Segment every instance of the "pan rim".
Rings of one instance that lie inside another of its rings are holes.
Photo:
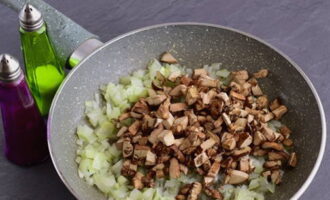
[[[262,39],[251,34],[237,29],[225,26],[214,24],[209,23],[193,22],[172,22],[170,23],[165,23],[148,26],[141,28],[133,30],[115,37],[107,42],[102,46],[94,51],[80,62],[66,77],[58,89],[55,95],[50,109],[48,121],[47,126],[47,139],[48,147],[50,154],[52,162],[57,173],[64,184],[73,195],[78,199],[80,195],[75,192],[62,173],[58,167],[54,154],[52,150],[52,145],[50,141],[51,129],[51,123],[55,108],[56,103],[59,99],[60,93],[70,78],[79,68],[82,64],[92,56],[110,44],[115,42],[121,39],[139,32],[141,32],[152,29],[169,26],[190,25],[210,27],[223,29],[243,35],[253,39],[272,49],[273,50],[285,59],[296,69],[306,82],[311,90],[317,103],[320,114],[321,121],[322,135],[321,143],[316,161],[311,172],[308,176],[306,180],[303,184],[299,189],[290,199],[294,200],[299,199],[309,186],[312,182],[315,176],[319,169],[324,156],[325,149],[326,145],[326,119],[323,106],[320,98],[312,82],[301,68],[290,58],[280,50]]]

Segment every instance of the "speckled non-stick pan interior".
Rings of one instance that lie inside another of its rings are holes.
[[[230,70],[243,69],[253,72],[265,67],[271,71],[269,78],[261,81],[262,86],[271,99],[279,96],[289,108],[288,114],[282,120],[293,129],[293,137],[299,158],[299,165],[293,170],[287,171],[281,184],[274,195],[269,195],[266,199],[290,199],[296,193],[301,194],[307,184],[298,192],[308,178],[311,172],[315,173],[314,166],[319,164],[318,156],[324,149],[324,135],[325,127],[322,108],[316,95],[310,83],[296,66],[272,48],[257,40],[238,32],[221,27],[197,24],[168,24],[139,30],[119,37],[109,42],[86,59],[70,73],[58,92],[52,106],[49,122],[49,145],[53,161],[58,172],[66,185],[78,199],[105,199],[103,195],[94,188],[87,185],[83,180],[78,177],[77,168],[75,161],[76,143],[75,129],[78,123],[83,123],[84,101],[92,99],[101,85],[110,82],[116,83],[119,77],[129,74],[135,70],[144,68],[149,60],[158,56],[165,51],[169,51],[175,55],[181,63],[188,67],[196,68],[206,64],[218,62],[222,63],[222,67]]]

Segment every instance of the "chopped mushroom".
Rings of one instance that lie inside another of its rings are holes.
[[[296,153],[287,153],[283,146],[292,146],[293,142],[290,138],[291,130],[284,126],[280,127],[279,132],[271,129],[267,122],[274,119],[279,119],[289,110],[276,99],[271,102],[261,89],[256,78],[262,78],[267,76],[268,70],[260,70],[250,78],[246,69],[231,73],[231,82],[225,85],[218,80],[211,77],[205,69],[194,69],[193,76],[183,75],[179,72],[173,72],[166,76],[156,71],[156,79],[152,84],[152,89],[148,90],[149,97],[141,98],[116,121],[118,139],[115,144],[123,152],[124,162],[121,171],[122,175],[133,178],[132,183],[135,188],[154,187],[156,178],[170,177],[172,179],[178,178],[183,174],[196,173],[202,175],[203,185],[199,182],[185,185],[180,191],[175,198],[182,200],[188,199],[197,200],[202,190],[210,198],[223,199],[222,195],[214,188],[219,184],[231,184],[235,185],[245,183],[256,168],[253,164],[251,156],[262,156],[266,159],[264,163],[264,170],[260,173],[275,184],[281,183],[282,169],[287,165],[293,167],[297,164]],[[134,122],[130,125],[121,121],[129,118]],[[224,180],[219,180],[216,176],[226,174]],[[145,175],[137,171],[138,168],[143,170]],[[162,62],[171,62],[164,58]]]

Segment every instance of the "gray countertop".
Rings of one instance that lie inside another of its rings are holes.
[[[255,35],[267,41],[282,51],[294,60],[310,78],[315,86],[323,102],[327,119],[330,115],[330,85],[328,80],[330,75],[330,1],[324,0],[302,0],[298,1],[286,0],[271,1],[259,0],[202,0],[117,0],[72,0],[68,1],[62,0],[46,0],[53,6],[92,32],[100,36],[102,40],[106,41],[118,35],[137,28],[160,23],[180,21],[189,21],[213,23],[227,26],[239,29]],[[17,200],[70,199],[74,199],[73,197],[61,182],[54,169],[50,160],[40,165],[28,168],[22,168],[9,163],[0,152],[0,200]],[[22,62],[22,57],[19,42],[17,14],[0,4],[0,53],[6,52],[18,57]],[[322,164],[312,184],[301,198],[303,200],[315,199],[320,200],[330,199],[330,191],[328,184],[330,175],[327,171],[330,161],[330,153],[327,148]],[[2,137],[0,137],[1,147],[2,149]],[[0,128],[0,135],[2,136],[2,128]]]

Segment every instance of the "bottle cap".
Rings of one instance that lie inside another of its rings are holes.
[[[22,71],[20,67],[19,63],[15,58],[8,54],[1,54],[0,57],[0,81],[5,81],[7,82],[15,80],[21,75]]]
[[[28,3],[24,5],[19,14],[20,26],[26,31],[34,31],[40,28],[41,28],[44,23],[44,21],[40,11],[35,8],[35,7]]]

